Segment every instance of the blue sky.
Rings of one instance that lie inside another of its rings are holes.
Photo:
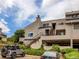
[[[64,18],[65,12],[74,11],[79,10],[79,0],[0,0],[0,28],[2,28],[2,31],[8,36],[14,35],[12,34],[18,29],[24,28],[25,27],[34,21],[35,21],[35,17],[39,14],[41,17],[41,21],[54,20],[52,19]]]

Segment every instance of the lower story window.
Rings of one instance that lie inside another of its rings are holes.
[[[33,37],[33,33],[31,31],[29,34],[28,32],[28,37]]]
[[[56,30],[56,35],[65,35],[65,30]]]
[[[74,24],[74,29],[79,29],[79,24]]]

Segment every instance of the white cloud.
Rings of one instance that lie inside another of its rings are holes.
[[[0,22],[0,28],[2,28],[2,32],[7,33],[11,32],[10,31],[10,30],[7,25],[7,22],[3,19],[1,19]]]
[[[0,19],[2,20],[0,21],[6,25],[8,24],[4,19]]]
[[[43,21],[48,20],[56,19],[59,18],[63,18],[64,16],[65,10],[65,6],[66,8],[65,2],[60,2],[56,4],[57,5],[51,6],[50,8],[46,8],[44,11],[46,12],[45,20],[44,18]]]
[[[49,8],[49,7],[54,5],[55,4],[56,4],[60,1],[62,0],[43,0],[42,4],[42,8]]]
[[[19,9],[15,16],[16,16],[16,19],[13,21],[18,24],[19,24],[28,19],[28,17],[36,12],[37,8],[36,4],[35,3],[36,0],[5,0],[7,1],[3,0],[0,0],[0,9],[1,11],[4,10],[9,7],[9,8],[13,6],[13,5],[19,8]]]
[[[79,0],[67,0],[66,2],[68,3],[67,6],[68,4],[67,9],[69,11],[73,11],[77,10],[78,12],[79,8]]]
[[[13,4],[14,0],[5,0],[7,1],[3,0],[0,0],[0,6],[1,12],[4,8],[5,9],[8,7],[12,7],[14,3]]]
[[[42,7],[43,12],[47,13],[46,14],[45,18],[41,20],[43,20],[43,21],[55,19],[62,18],[66,17],[64,16],[66,12],[79,10],[79,0],[43,0]]]
[[[16,7],[17,5],[20,9],[16,15],[17,15],[17,18],[15,19],[16,23],[21,23],[22,21],[27,20],[29,16],[34,14],[36,12],[37,8],[37,6],[35,4],[35,0],[16,0]],[[19,1],[19,2],[18,3],[18,1]],[[17,22],[17,21],[18,21],[19,22]]]
[[[0,0],[0,14],[1,12],[1,11],[9,7],[9,8],[13,6],[14,5],[19,8],[18,12],[16,14],[16,19],[13,21],[17,24],[20,24],[24,22],[26,19],[27,21],[29,16],[34,14],[37,13],[39,12],[37,11],[42,12],[39,14],[43,15],[41,14],[45,15],[44,14],[46,15],[44,19],[42,20],[46,20],[51,19],[49,20],[53,19],[64,18],[65,16],[64,17],[65,12],[70,11],[79,10],[79,0],[41,0],[43,1],[41,7],[42,8],[39,8],[37,7],[35,1],[37,0],[5,0],[7,1],[3,0]],[[4,15],[7,16],[9,15]]]

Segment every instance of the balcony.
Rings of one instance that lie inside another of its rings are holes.
[[[61,40],[64,39],[62,40],[66,39],[70,39],[70,36],[66,35],[55,35],[53,36],[41,36],[41,39],[44,40]]]
[[[79,17],[66,17],[66,20],[69,20],[67,21],[72,20],[78,20],[79,18]]]
[[[39,27],[39,29],[48,28],[52,28],[52,26],[43,26]]]
[[[72,20],[66,21],[66,24],[75,23],[79,23],[79,19],[77,20]]]

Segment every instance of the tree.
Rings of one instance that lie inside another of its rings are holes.
[[[15,42],[19,42],[19,38],[22,37],[24,37],[24,33],[25,33],[23,29],[19,29],[21,30],[16,30],[16,31],[12,37],[12,38],[14,41]]]

